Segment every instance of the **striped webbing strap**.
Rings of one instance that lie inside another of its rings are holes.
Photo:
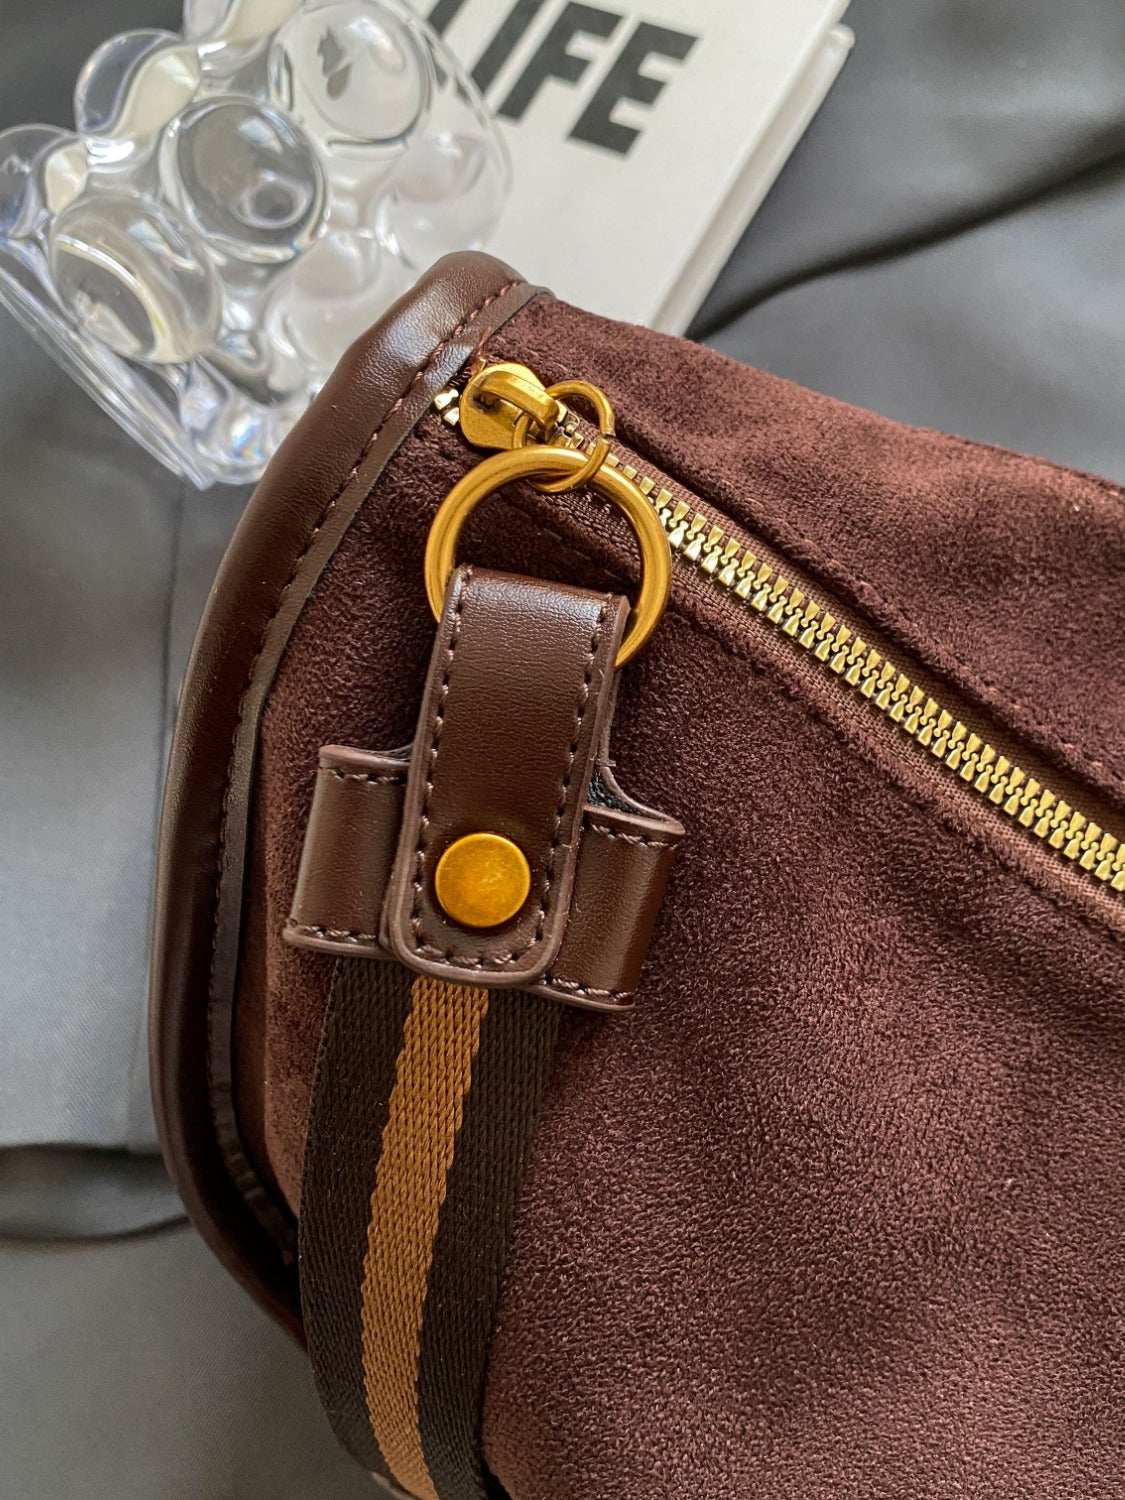
[[[305,1328],[320,1395],[339,1439],[372,1474],[417,1500],[479,1500],[493,1492],[480,1455],[480,1420],[487,1352],[517,1195],[550,1065],[561,1012],[555,1002],[517,990],[492,990],[414,975],[396,963],[344,958],[337,965],[317,1064],[304,1170],[300,1223],[301,1286]]]

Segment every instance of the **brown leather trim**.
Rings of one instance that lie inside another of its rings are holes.
[[[339,746],[327,746],[320,752],[317,778],[290,915],[283,936],[291,946],[346,957],[387,958],[393,956],[381,945],[378,925],[401,824],[409,750],[385,756]],[[570,911],[557,960],[534,991],[582,1008],[619,1010],[630,1006],[663,897],[675,849],[683,835],[682,825],[649,809],[641,809],[615,790],[615,805],[586,801]],[[610,775],[603,751],[595,775],[604,793]]]
[[[588,805],[584,815],[582,841],[571,917],[556,962],[536,990],[581,1008],[600,1010],[631,1008],[664,896],[676,849],[685,832],[681,823],[652,812]]]
[[[390,958],[380,945],[378,926],[399,836],[410,750],[388,756],[328,745],[320,751],[315,787],[296,885],[284,937],[293,946],[345,956]]]
[[[150,1022],[154,1107],[166,1162],[191,1217],[220,1258],[266,1309],[299,1336],[294,1260],[278,1248],[285,1226],[243,1152],[235,1121],[231,1077],[231,1011],[237,973],[247,836],[259,720],[276,669],[302,607],[381,471],[440,390],[486,339],[537,293],[504,265],[482,254],[448,256],[346,353],[320,395],[280,448],[251,500],[219,571],[186,675],[166,786],[155,901]]]
[[[414,971],[458,983],[525,988],[538,982],[557,958],[570,908],[583,808],[594,762],[612,707],[615,658],[629,613],[627,598],[485,569],[462,567],[453,574],[434,644],[426,690],[410,763],[399,845],[383,910],[382,934],[393,954]],[[481,831],[502,835],[521,849],[530,867],[530,891],[520,911],[498,928],[470,929],[448,918],[434,894],[434,871],[440,857],[456,840]]]

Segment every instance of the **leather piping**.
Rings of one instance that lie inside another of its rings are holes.
[[[154,926],[150,1034],[155,1113],[166,1160],[190,1216],[223,1262],[261,1304],[298,1338],[301,1334],[291,1222],[258,1177],[240,1140],[233,1104],[231,1035],[254,767],[261,713],[280,660],[302,608],[383,468],[429,407],[432,397],[497,329],[539,292],[490,257],[464,254],[441,264],[349,351],[317,401],[281,447],[250,503],[220,570],[189,665],[173,747],[162,823]],[[368,430],[343,477],[331,472],[343,425],[354,438],[357,402]],[[199,1000],[208,993],[206,1019]]]

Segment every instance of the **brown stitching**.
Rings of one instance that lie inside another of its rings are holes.
[[[584,985],[553,975],[548,975],[540,982],[570,994],[614,1000],[624,1000],[629,998],[634,991],[604,989]]]
[[[344,943],[382,946],[380,934],[346,929],[326,928],[318,925],[302,923],[292,919],[287,919],[284,930],[311,937],[324,938]],[[492,958],[471,963],[462,960],[462,967],[478,970],[500,967],[513,955],[497,955]],[[448,961],[457,958],[456,954],[448,954],[428,944],[418,944],[415,951]]]
[[[351,781],[374,785],[383,785],[400,786],[405,782],[406,771],[395,773],[370,773],[348,772],[329,766],[319,766],[317,774],[342,781]]]
[[[675,848],[678,841],[661,839],[649,835],[631,834],[624,831],[591,821],[585,824],[586,831],[631,844],[660,849]]]
[[[463,607],[472,570],[467,568],[457,603],[433,724],[428,768],[419,823],[419,838],[415,853],[411,923],[416,953],[428,955],[476,971],[500,968],[523,956],[542,940],[565,812],[583,725],[588,707],[598,647],[612,599],[611,595],[605,594],[590,640],[585,659],[585,671],[575,713],[575,725],[564,768],[555,813],[552,838],[545,864],[535,933],[523,947],[505,953],[473,958],[452,949],[443,950],[423,940],[421,908],[426,835],[429,824],[428,813],[455,652],[460,637]]]
[[[544,878],[534,942],[541,940],[545,925],[547,903],[554,878],[554,868],[561,837],[562,822],[565,815],[574,765],[581,737],[582,727],[589,704],[597,649],[605,624],[608,611],[612,603],[612,596],[605,594],[587,651],[583,684],[580,690],[573,737],[570,744],[556,808],[552,839],[544,869]]]
[[[415,952],[448,963],[456,963],[462,968],[477,971],[502,968],[509,962],[527,951],[527,948],[518,951],[491,955],[472,960],[466,955],[459,954],[454,950],[442,950],[431,944],[419,941],[415,946]]]
[[[404,405],[420,381],[425,378],[443,353],[485,309],[520,284],[520,278],[513,278],[483,300],[434,348],[425,364],[418,369],[408,386],[396,400],[367,440],[354,463],[322,512],[277,599],[249,668],[246,683],[240,696],[222,798],[216,866],[215,915],[209,976],[209,996],[214,995],[221,921],[222,887],[225,868],[230,802],[235,756],[245,713],[246,703],[271,631],[282,609],[286,598],[314,544],[342,496],[357,476],[364,461],[391,419]],[[213,1055],[212,1007],[208,1007],[208,1057]]]
[[[380,940],[379,934],[346,929],[327,928],[319,925],[303,923],[291,918],[286,921],[286,930],[304,936],[329,940],[354,945],[378,944]],[[623,990],[612,990],[583,985],[554,975],[549,975],[541,982],[570,994],[615,1000],[626,1000],[632,992]],[[423,950],[443,957],[437,950],[424,945]],[[485,967],[482,962],[470,966],[477,969]]]
[[[286,920],[285,930],[307,936],[356,943],[379,943],[379,933],[369,933],[355,930],[330,928],[315,924],[307,924],[292,918]]]
[[[415,873],[412,885],[414,895],[411,913],[411,927],[413,931],[416,951],[420,950],[422,921],[421,912],[426,836],[429,825],[428,813],[432,798],[433,784],[442,733],[455,653],[460,639],[464,607],[472,570],[471,566],[466,568],[458,585],[458,594],[453,616],[449,643],[446,649],[446,659],[431,728],[427,773],[419,821],[419,832],[415,855]]]

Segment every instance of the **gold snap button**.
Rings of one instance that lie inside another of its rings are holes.
[[[450,919],[459,925],[475,928],[494,927],[510,919],[520,910],[528,896],[531,880],[530,868],[524,853],[510,840],[494,833],[480,832],[464,836],[449,846],[440,858],[435,874],[435,889],[439,904]]]

